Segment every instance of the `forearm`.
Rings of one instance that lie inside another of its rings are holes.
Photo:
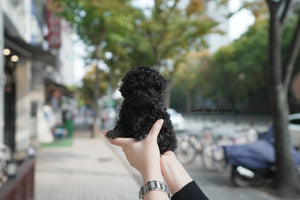
[[[163,120],[161,119],[154,124],[148,135],[144,140],[138,141],[132,138],[126,138],[118,137],[114,139],[108,138],[105,131],[103,132],[105,137],[113,144],[122,147],[123,150],[130,165],[136,169],[141,173],[143,180],[144,185],[140,193],[144,200],[168,200],[168,192],[158,190],[166,190],[167,186],[163,183],[158,182],[164,182],[160,164],[160,153],[159,148],[157,142],[157,138],[161,128],[163,124]],[[150,181],[155,181],[149,185],[144,184]]]
[[[172,194],[174,194],[184,187],[186,185],[192,181],[192,179],[190,176],[181,164],[177,159],[174,153],[171,153],[167,156],[163,156],[161,160],[162,169],[163,175],[165,178],[168,184],[170,190]]]

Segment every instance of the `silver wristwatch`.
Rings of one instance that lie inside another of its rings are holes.
[[[163,191],[168,193],[168,194],[170,198],[170,193],[168,187],[165,183],[158,181],[153,180],[148,182],[140,188],[139,195],[139,200],[142,200],[145,195],[149,192],[153,190],[158,190]]]

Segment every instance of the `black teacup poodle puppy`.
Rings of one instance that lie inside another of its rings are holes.
[[[137,140],[143,140],[151,129],[154,123],[159,119],[163,119],[164,123],[158,136],[158,143],[161,154],[169,150],[174,151],[177,146],[177,142],[174,130],[168,113],[164,104],[164,95],[167,84],[165,78],[159,74],[159,72],[148,66],[139,66],[131,69],[122,80],[122,84],[120,88],[120,91],[124,99],[119,112],[119,118],[113,130],[108,131],[107,136],[113,139],[119,137],[133,138]]]

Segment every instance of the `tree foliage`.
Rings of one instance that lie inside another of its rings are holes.
[[[186,7],[181,5],[181,0],[155,0],[153,8],[150,9],[147,15],[141,15],[136,26],[136,30],[143,38],[143,44],[147,49],[147,53],[145,56],[152,59],[148,64],[156,66],[167,79],[169,84],[172,82],[173,76],[177,69],[180,63],[182,63],[185,59],[186,54],[191,50],[199,50],[207,47],[205,36],[210,33],[220,33],[220,31],[216,29],[218,22],[208,15],[205,8],[207,1],[192,0]],[[169,87],[167,87],[166,98],[167,96],[166,104],[169,105]]]
[[[93,98],[94,120],[92,135],[90,136],[95,137],[98,132],[99,126],[99,109],[98,100],[100,96],[99,82],[103,82],[99,76],[99,65],[101,59],[102,61],[107,50],[108,51],[106,47],[119,46],[122,50],[122,42],[130,35],[129,33],[132,29],[132,10],[129,1],[123,0],[113,0],[107,1],[99,0],[95,1],[73,0],[66,0],[60,1],[56,0],[53,2],[53,6],[58,11],[57,13],[68,21],[74,29],[79,37],[88,47],[92,47],[90,57],[97,61],[95,76]],[[110,52],[112,58],[115,56],[114,52]],[[127,65],[123,65],[122,69]],[[114,75],[110,72],[110,76]]]
[[[87,64],[91,64],[97,57],[97,49],[99,45],[101,47],[100,58],[109,65],[110,69],[109,75],[114,87],[116,88],[119,78],[132,66],[129,46],[132,46],[133,35],[135,27],[133,23],[136,15],[139,15],[140,11],[133,8],[128,0],[112,0],[108,1],[98,0],[94,1],[74,0],[63,0],[61,1],[55,0],[53,4],[56,9],[58,14],[68,21],[71,25],[80,39],[84,42],[87,47],[86,49],[89,53],[86,58]],[[108,52],[110,56],[105,56]]]
[[[152,10],[150,16],[144,16],[139,27],[139,31],[147,38],[148,46],[150,47],[149,52],[150,55],[153,59],[153,63],[158,67],[165,68],[166,71],[170,72],[175,70],[178,65],[183,59],[187,52],[192,49],[202,49],[207,46],[204,36],[214,31],[218,31],[213,29],[218,23],[206,13],[204,7],[205,1],[190,1],[190,4],[184,9],[179,6],[179,0],[170,1],[166,0],[155,0],[155,4]],[[167,69],[164,63],[166,59],[172,59],[174,63],[173,69]]]
[[[149,65],[158,67],[161,72],[171,81],[173,74],[177,70],[177,66],[183,61],[186,54],[189,50],[202,49],[207,47],[204,36],[210,33],[221,33],[216,29],[217,21],[208,15],[206,11],[207,1],[192,0],[189,5],[183,6],[182,1],[178,0],[155,0],[153,7],[146,11],[139,8],[133,7],[129,0],[113,0],[109,1],[97,0],[93,1],[75,0],[66,0],[60,1],[56,0],[57,5],[60,15],[69,21],[76,32],[87,46],[95,46],[90,56],[92,58],[96,58],[96,46],[101,42],[102,52],[101,58],[110,66],[110,80],[112,80],[115,89],[119,80],[129,68],[139,65]],[[107,57],[104,56],[108,51],[113,56]]]
[[[130,12],[132,11],[128,1],[124,0],[115,0],[105,1],[99,0],[95,1],[73,0],[64,0],[60,1],[56,0],[55,2],[59,8],[58,14],[63,17],[68,21],[69,21],[79,37],[88,46],[92,46],[97,45],[103,41],[118,42],[122,42],[124,37],[128,36],[128,32],[133,28],[131,24],[131,17]],[[105,33],[103,40],[101,37],[100,37],[101,33]],[[102,45],[106,46],[105,44]]]
[[[197,103],[197,98],[204,95],[207,91],[204,87],[207,86],[207,76],[202,76],[209,66],[210,60],[210,54],[208,50],[204,50],[198,52],[192,51],[187,53],[185,61],[180,64],[176,73],[174,76],[174,80],[171,86],[171,107],[175,108],[180,111],[185,112],[189,112],[193,108],[198,107]]]
[[[94,89],[96,74],[96,65],[92,65],[90,70],[86,72],[86,73],[82,80],[82,86],[77,89],[79,89],[78,92],[80,99],[81,99],[86,103],[84,104],[88,105],[92,106],[93,102],[94,94]],[[100,80],[103,80],[99,83],[98,87],[100,90],[101,94],[106,94],[107,90],[108,84],[109,75],[103,71],[100,71],[99,74]]]
[[[215,101],[224,103],[233,107],[239,103],[242,103],[247,110],[257,112],[261,111],[266,113],[268,107],[260,108],[256,108],[258,104],[257,103],[268,99],[267,92],[268,87],[267,80],[267,59],[268,61],[267,46],[267,24],[267,20],[257,20],[255,24],[249,28],[249,30],[237,40],[236,40],[231,44],[220,49],[213,57],[212,74],[213,74],[212,79],[215,83],[211,85],[215,88],[216,93],[215,97],[216,97]]]
[[[205,104],[208,101],[220,106],[225,106],[236,107],[240,112],[270,114],[270,108],[260,102],[269,102],[268,91],[268,73],[267,69],[268,61],[268,42],[266,39],[268,36],[268,20],[263,18],[258,18],[254,24],[239,38],[234,41],[230,44],[219,49],[215,54],[211,56],[207,54],[203,57],[203,52],[196,56],[188,56],[184,64],[180,65],[178,72],[175,76],[172,86],[172,106],[180,110],[188,111],[193,107]],[[293,16],[287,20],[286,28],[283,34],[282,49],[285,58],[287,55],[288,44],[292,37],[292,33],[295,28],[296,20]],[[300,54],[297,59],[293,76],[300,70]],[[183,101],[184,106],[180,105],[180,102],[177,103],[179,96],[183,98],[179,101]],[[197,77],[196,79],[191,77]]]

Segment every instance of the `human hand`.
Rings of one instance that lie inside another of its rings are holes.
[[[122,147],[123,150],[130,165],[138,170],[141,174],[143,178],[143,182],[145,183],[151,180],[164,181],[161,173],[160,160],[160,153],[159,148],[157,142],[157,138],[161,128],[163,124],[163,120],[161,119],[154,124],[148,135],[144,140],[138,141],[132,138],[119,138],[111,139],[106,136],[106,132],[104,132],[105,138],[112,144]]]
[[[175,154],[171,151],[166,151],[161,157],[161,169],[162,173],[165,178],[170,190],[172,194],[174,194],[184,187],[187,184],[193,180],[178,160]]]

